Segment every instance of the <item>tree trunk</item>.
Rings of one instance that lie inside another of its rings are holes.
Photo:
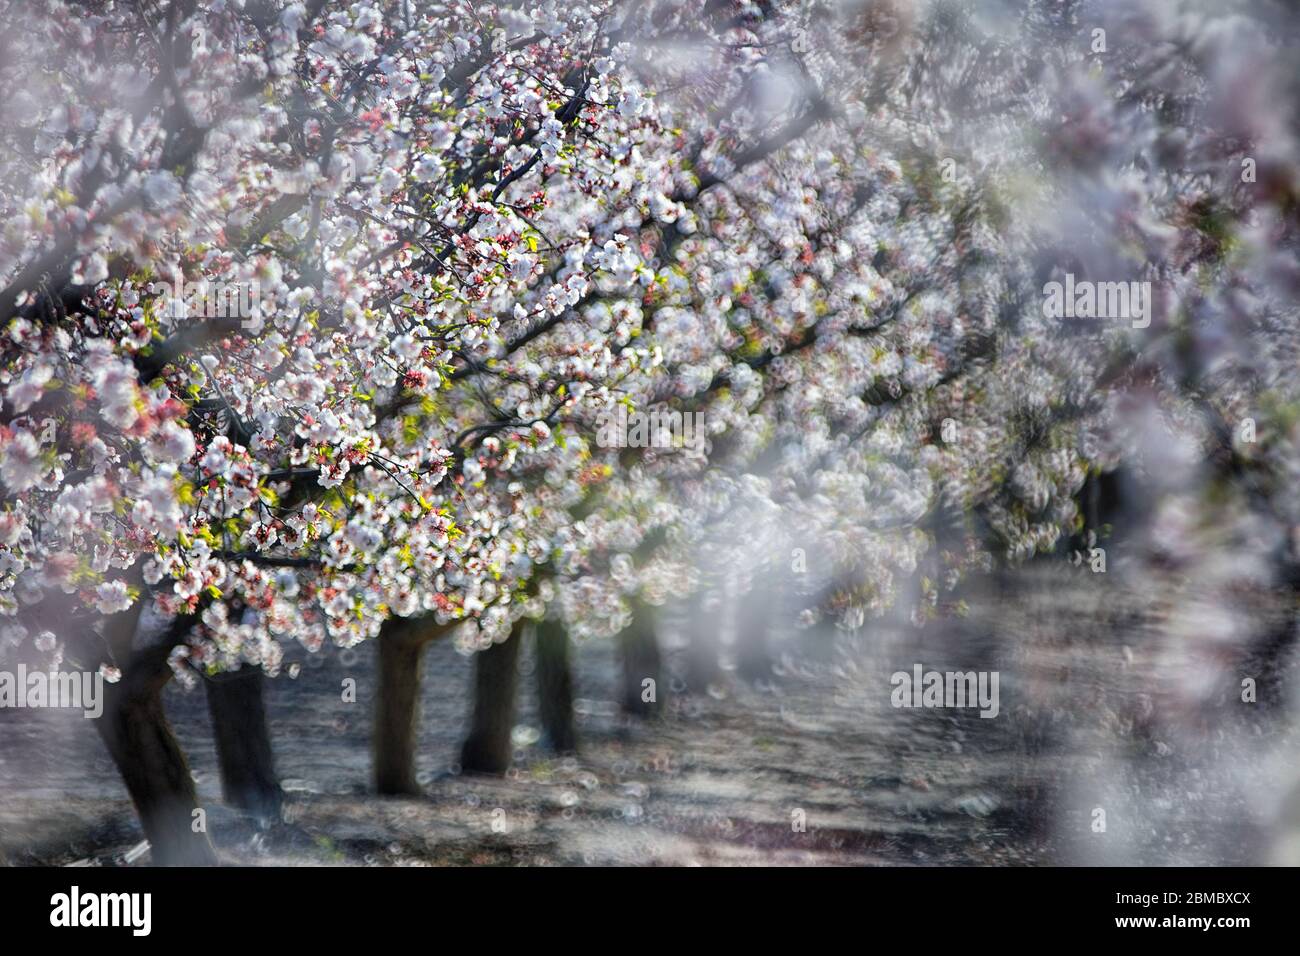
[[[132,656],[117,683],[104,683],[104,712],[95,724],[121,775],[140,818],[145,835],[150,842],[154,865],[216,865],[216,855],[204,829],[195,833],[197,798],[187,761],[169,725],[162,706],[161,691],[173,674],[167,662],[171,644],[148,647]]]
[[[715,684],[723,677],[720,662],[722,619],[720,606],[705,607],[711,595],[707,590],[700,590],[693,595],[689,604],[686,626],[688,639],[687,652],[687,688],[692,693],[706,693],[711,685]]]
[[[1293,666],[1292,649],[1300,637],[1300,561],[1289,549],[1281,564],[1282,589],[1286,597],[1286,609],[1280,620],[1273,624],[1262,643],[1248,650],[1241,665],[1242,675],[1256,678],[1256,701],[1262,712],[1279,717],[1284,716],[1289,698],[1287,676]],[[1234,682],[1233,692],[1239,694],[1241,687]]]
[[[576,752],[576,737],[573,712],[573,682],[570,664],[569,636],[561,620],[547,619],[536,624],[535,633],[538,709],[546,743],[557,755]]]
[[[246,665],[237,670],[207,678],[205,685],[221,774],[223,798],[228,805],[245,810],[266,821],[279,821],[284,796],[276,774],[264,697],[265,676],[261,668]]]
[[[627,713],[643,717],[657,716],[661,712],[662,694],[662,662],[655,629],[653,608],[638,601],[633,604],[633,619],[630,625],[620,633],[619,639],[623,660],[623,708]]]
[[[775,603],[773,599],[772,582],[756,576],[753,590],[740,598],[736,623],[736,661],[738,674],[747,681],[770,680],[772,676],[772,663],[769,642],[768,629]]]
[[[393,796],[419,795],[421,790],[416,777],[416,744],[418,731],[422,657],[427,644],[448,629],[430,620],[391,618],[382,626],[378,641],[379,674],[372,747],[374,785],[377,794]]]
[[[513,729],[518,678],[517,667],[523,624],[521,619],[507,639],[475,654],[474,695],[471,731],[462,748],[460,764],[463,772],[502,775],[510,768],[512,751],[511,734]]]

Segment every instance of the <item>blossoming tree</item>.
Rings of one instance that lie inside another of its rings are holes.
[[[4,5],[0,187],[0,319],[5,322],[0,433],[0,650],[103,672],[111,693],[100,727],[160,862],[211,862],[187,767],[162,713],[161,690],[173,676],[279,673],[328,645],[379,644],[373,775],[380,793],[413,793],[422,648],[445,633],[479,654],[465,769],[499,772],[508,764],[519,635],[536,621],[547,735],[558,749],[572,749],[568,639],[621,635],[627,707],[645,712],[644,681],[660,681],[655,622],[669,600],[700,599],[723,568],[737,573],[750,673],[767,669],[760,635],[800,553],[812,572],[787,601],[806,623],[828,615],[853,628],[915,586],[917,620],[935,613],[966,572],[1053,551],[1084,523],[1077,499],[1088,478],[1134,455],[1129,424],[1136,395],[1175,417],[1199,414],[1222,459],[1221,479],[1269,515],[1283,572],[1295,580],[1295,392],[1282,373],[1294,351],[1294,145],[1287,130],[1231,128],[1234,113],[1202,92],[1219,68],[1210,52],[1159,42],[1181,26],[1099,5],[1095,18],[1114,46],[1098,54],[1068,10],[1005,19],[1000,6],[657,3],[184,2],[143,7],[47,1]],[[1101,280],[1151,278],[1172,290],[1148,329],[1065,330],[1042,310],[1042,283],[1069,269]],[[618,413],[704,423],[700,442],[602,442],[602,428]],[[220,701],[230,687],[210,686],[223,747],[266,735]],[[1237,139],[1258,151],[1258,190],[1206,172],[1236,155]],[[1249,410],[1267,438],[1256,452],[1224,438]],[[1293,93],[1270,74],[1258,98]]]

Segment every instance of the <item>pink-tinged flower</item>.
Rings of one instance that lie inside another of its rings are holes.
[[[105,663],[102,663],[97,671],[107,683],[117,683],[121,678],[122,674],[119,668]]]
[[[193,436],[189,429],[174,421],[167,421],[150,436],[150,449],[157,460],[170,463],[181,463],[187,461],[195,453],[195,444]]]
[[[97,367],[92,376],[92,382],[100,403],[100,415],[116,428],[126,430],[136,423],[139,417],[137,402],[139,396],[135,371],[128,363],[119,361],[107,361]]]
[[[106,258],[100,253],[94,253],[75,263],[72,275],[72,282],[83,285],[93,285],[101,282],[108,278],[109,273]]]
[[[389,88],[393,98],[400,101],[411,97],[418,90],[418,80],[413,74],[407,71],[400,71],[389,78]]]
[[[11,511],[0,512],[0,545],[7,547],[14,547],[21,538],[26,528],[26,522],[23,516]]]
[[[20,493],[26,491],[35,485],[48,470],[42,459],[41,450],[35,436],[25,430],[16,430],[13,435],[0,449],[0,480],[12,493]]]
[[[113,614],[126,610],[133,603],[125,581],[110,581],[99,584],[96,588],[94,594],[94,604],[97,610],[104,614]]]
[[[39,363],[26,370],[20,379],[8,388],[7,397],[17,413],[25,413],[44,393],[46,384],[52,379],[53,371],[49,364]]]
[[[242,537],[242,542],[259,550],[268,548],[274,545],[278,539],[278,532],[273,524],[265,522],[259,522],[248,527]]]
[[[179,596],[187,599],[199,594],[203,587],[202,575],[191,566],[176,580],[173,586],[174,592]]]
[[[181,198],[181,185],[177,178],[169,171],[157,171],[146,176],[143,185],[143,194],[147,202],[159,209],[166,209],[172,206]]]
[[[142,569],[142,573],[145,583],[151,585],[155,585],[162,579],[164,572],[164,565],[155,557],[151,557],[144,562]]]

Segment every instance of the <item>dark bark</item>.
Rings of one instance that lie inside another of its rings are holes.
[[[1105,546],[1125,540],[1133,540],[1143,525],[1149,510],[1141,507],[1143,494],[1126,469],[1122,466],[1100,474],[1089,472],[1076,498],[1084,519],[1083,527],[1066,542],[1068,550],[1078,550],[1085,555],[1092,546]],[[1090,544],[1089,533],[1094,535]]]
[[[656,635],[654,609],[640,602],[634,602],[632,623],[618,635],[623,661],[622,706],[627,713],[643,717],[657,716],[661,713],[663,688],[661,655]]]
[[[104,684],[104,710],[96,725],[133,801],[150,845],[154,865],[216,865],[216,856],[206,832],[195,832],[196,793],[187,761],[167,721],[162,705],[161,692],[172,675],[167,659],[172,645],[168,643],[136,652],[127,663],[118,682]]]
[[[221,775],[223,798],[228,805],[247,811],[264,820],[279,821],[284,796],[275,769],[264,696],[265,677],[261,668],[245,665],[238,670],[213,676],[204,680]]]
[[[547,619],[538,623],[535,630],[537,692],[539,713],[546,745],[557,754],[576,752],[576,738],[573,709],[573,681],[570,663],[570,647],[569,636],[561,620]]]
[[[444,633],[448,629],[429,620],[392,618],[382,626],[378,641],[379,670],[372,748],[374,784],[376,792],[382,795],[418,795],[421,791],[416,776],[416,747],[420,710],[421,667],[424,650],[428,642]]]
[[[736,664],[739,675],[747,681],[770,680],[773,675],[768,629],[773,613],[778,609],[773,590],[774,582],[763,578],[756,578],[754,586],[750,592],[740,598],[736,621]]]
[[[502,775],[509,769],[512,753],[511,733],[513,729],[518,679],[518,660],[523,624],[521,620],[507,639],[475,654],[474,697],[470,733],[462,747],[460,764],[463,772]]]
[[[712,607],[706,606],[711,595],[708,591],[700,591],[692,596],[685,625],[687,629],[687,649],[686,653],[687,673],[686,681],[688,690],[692,693],[704,693],[721,679],[722,673],[720,657],[722,621],[721,604],[715,603]]]
[[[1261,642],[1248,650],[1242,663],[1242,676],[1254,677],[1256,681],[1256,701],[1262,712],[1274,716],[1284,716],[1288,701],[1289,677],[1296,668],[1294,648],[1300,637],[1300,563],[1293,550],[1289,549],[1280,561],[1282,593],[1285,599],[1285,605],[1281,615],[1272,625]],[[1240,694],[1239,681],[1232,688],[1233,694]]]

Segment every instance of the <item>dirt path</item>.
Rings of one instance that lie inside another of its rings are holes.
[[[283,678],[268,687],[277,761],[289,796],[286,825],[264,833],[222,806],[203,692],[170,688],[167,705],[194,772],[222,859],[238,863],[513,864],[784,864],[1251,863],[1270,860],[1274,805],[1287,784],[1294,736],[1246,722],[1180,739],[1143,722],[1143,662],[1131,653],[1147,626],[1113,595],[1074,600],[1069,614],[1060,611],[1063,580],[1015,595],[985,594],[968,619],[918,631],[880,624],[855,635],[817,632],[785,636],[773,682],[756,688],[733,682],[716,696],[669,695],[668,713],[661,722],[629,722],[617,713],[613,642],[586,644],[577,653],[581,756],[557,761],[538,750],[529,652],[524,657],[516,768],[506,780],[460,777],[452,772],[467,715],[470,663],[446,643],[427,653],[420,756],[425,799],[381,800],[367,794],[374,647],[316,656],[295,681]],[[11,711],[0,715],[0,847],[10,863],[112,863],[139,859],[140,833],[122,786],[88,721],[63,711]],[[974,711],[894,709],[889,676],[918,662],[932,670],[999,670],[1001,713],[983,720]],[[357,679],[358,703],[341,702],[342,678]],[[1107,831],[1094,829],[1098,806],[1107,814]]]

